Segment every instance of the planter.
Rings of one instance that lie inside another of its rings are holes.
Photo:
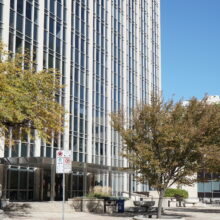
[[[150,219],[165,220],[163,219],[168,220],[185,220],[185,218],[181,217],[166,216],[162,216],[162,218],[155,218],[157,217],[153,218],[150,218],[146,216],[142,215],[137,215],[139,216],[135,216],[134,215],[133,220],[146,220]]]
[[[69,199],[68,202],[71,207],[76,211],[81,212],[88,212],[103,213],[104,211],[104,201],[103,199],[91,198],[85,198],[81,197],[83,198],[77,198]]]

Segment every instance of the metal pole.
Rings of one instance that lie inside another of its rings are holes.
[[[64,220],[64,210],[65,196],[65,173],[63,173],[63,196],[62,209],[62,220]]]

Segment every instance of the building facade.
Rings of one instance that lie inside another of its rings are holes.
[[[36,138],[33,140],[28,137],[20,137],[13,146],[6,146],[2,137],[0,155],[1,161],[0,172],[4,195],[13,200],[35,200],[60,199],[62,188],[62,177],[54,173],[54,163],[55,153],[57,149],[73,150],[73,173],[67,176],[67,197],[77,196],[86,194],[95,185],[110,186],[114,195],[122,195],[123,192],[140,191],[146,190],[147,186],[137,185],[133,179],[133,174],[122,172],[121,168],[127,166],[126,160],[121,157],[122,146],[120,137],[110,126],[110,113],[123,109],[129,118],[132,109],[138,102],[149,103],[152,93],[159,94],[161,90],[160,49],[160,0],[0,0],[0,38],[12,52],[24,52],[28,50],[31,56],[36,62],[38,71],[44,68],[58,68],[62,74],[61,81],[65,86],[56,98],[65,108],[68,112],[65,122],[65,131],[63,135],[56,135],[48,142],[37,138],[37,131],[32,131]],[[13,139],[13,128],[10,133]]]

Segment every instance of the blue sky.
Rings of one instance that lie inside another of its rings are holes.
[[[206,92],[210,95],[220,95],[220,0],[161,0],[161,28],[162,58],[162,88],[165,101],[175,95],[173,100],[178,100],[181,98],[188,99],[194,96],[201,99]]]

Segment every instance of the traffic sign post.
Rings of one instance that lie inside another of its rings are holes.
[[[66,150],[57,150],[56,153],[56,173],[62,173],[63,175],[63,194],[62,211],[62,220],[64,220],[64,213],[65,195],[65,173],[71,173],[72,171],[72,151]]]

